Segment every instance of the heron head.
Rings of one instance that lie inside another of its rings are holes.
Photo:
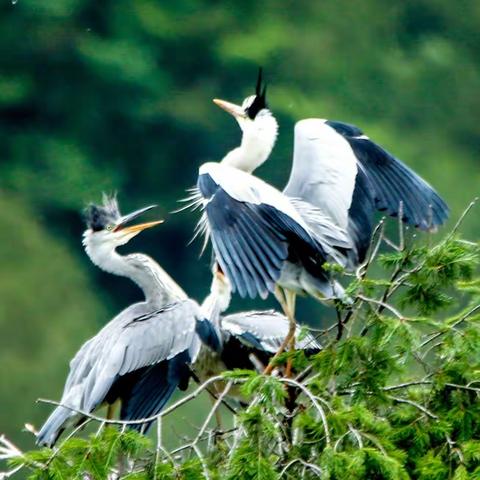
[[[260,68],[256,86],[255,94],[245,98],[241,105],[237,105],[223,100],[213,99],[214,103],[229,113],[235,118],[243,133],[242,138],[241,146],[228,154],[223,160],[227,163],[247,171],[252,171],[259,167],[268,157],[272,150],[276,140],[278,131],[278,123],[268,108],[266,98],[266,86],[262,81],[262,71]]]
[[[236,119],[240,127],[244,132],[255,127],[252,125],[261,125],[267,117],[271,117],[271,114],[268,108],[266,100],[266,84],[263,83],[262,78],[262,70],[260,67],[257,81],[255,94],[245,98],[241,105],[237,105],[233,103],[224,100],[216,99],[212,100],[215,104],[229,113]]]
[[[84,233],[84,238],[83,242],[86,248],[91,247],[99,249],[106,249],[110,250],[125,244],[140,232],[146,229],[157,225],[163,222],[163,220],[154,221],[132,225],[127,225],[132,221],[139,216],[155,207],[155,205],[151,205],[135,211],[126,215],[121,215],[116,198],[103,195],[103,204],[99,205],[91,204],[85,209],[85,217],[87,225],[87,229]]]
[[[231,301],[231,286],[230,282],[221,269],[220,265],[215,261],[212,268],[212,275],[211,292],[215,297],[220,307],[220,311],[223,312],[228,309]]]

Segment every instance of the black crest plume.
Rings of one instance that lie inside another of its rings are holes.
[[[262,78],[262,67],[259,68],[255,93],[255,97],[252,103],[246,110],[248,117],[253,120],[256,116],[260,110],[267,108],[266,97],[266,91],[267,87]]]
[[[119,209],[118,203],[115,196],[110,196],[103,194],[102,205],[89,204],[84,211],[84,217],[88,228],[94,231],[100,231],[106,228],[107,225],[116,223],[121,216]]]

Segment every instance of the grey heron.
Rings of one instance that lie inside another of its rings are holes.
[[[125,225],[153,207],[147,207],[122,217],[115,199],[104,197],[103,205],[89,205],[86,213],[87,229],[84,233],[83,242],[86,252],[94,264],[110,273],[131,278],[143,291],[145,299],[126,308],[81,347],[71,362],[61,401],[46,421],[38,434],[37,443],[52,446],[65,427],[83,420],[78,411],[90,413],[104,404],[111,406],[120,400],[121,404],[120,416],[121,420],[136,420],[152,416],[160,411],[178,386],[181,390],[187,387],[190,374],[189,364],[194,361],[199,350],[201,341],[197,331],[203,330],[209,333],[198,304],[189,298],[171,277],[149,256],[139,253],[121,255],[115,250],[142,231],[162,222],[156,221],[130,226]],[[148,429],[148,424],[136,424],[131,427],[140,430]]]
[[[251,174],[269,157],[277,136],[277,122],[268,108],[260,70],[255,94],[246,98],[240,106],[215,98],[215,103],[233,115],[242,130],[241,144],[226,155],[220,163],[210,162],[200,166],[196,190],[191,197],[194,205],[202,205],[203,213],[197,232],[210,237],[217,261],[241,296],[264,297],[274,291],[291,323],[290,331],[280,350],[293,339],[295,329],[294,312],[296,293],[306,293],[316,298],[342,297],[343,290],[322,267],[325,261],[333,261],[351,267],[363,262],[372,235],[374,210],[386,211],[391,216],[402,214],[403,221],[424,230],[432,230],[444,222],[449,213],[445,203],[429,184],[396,158],[368,138],[356,127],[344,123],[318,119],[300,120],[295,127],[295,140],[292,169],[286,188],[281,192]]]
[[[313,118],[301,120],[295,124],[293,162],[289,180],[282,193],[291,198],[299,198],[318,208],[332,219],[337,226],[347,230],[352,247],[348,254],[351,267],[363,262],[371,239],[375,209],[394,217],[402,214],[402,221],[421,230],[433,231],[448,218],[448,206],[429,184],[411,169],[382,147],[374,142],[357,127],[343,122]],[[268,158],[276,141],[277,133],[276,122],[266,103],[266,87],[262,85],[260,68],[255,94],[246,98],[240,106],[222,100],[214,99],[214,103],[233,115],[243,131],[241,145],[228,154],[222,161],[251,173]]]
[[[220,340],[219,348],[214,350],[203,343],[193,368],[197,376],[203,381],[226,370],[241,369],[248,369],[261,371],[269,364],[270,360],[278,350],[288,333],[289,323],[285,316],[274,310],[260,310],[241,312],[224,315],[230,304],[231,298],[231,286],[227,277],[214,266],[210,292],[201,305],[203,317],[208,319]],[[295,349],[304,350],[307,355],[316,353],[322,348],[312,335],[308,333],[301,339],[296,334]],[[230,396],[237,398],[241,397],[237,389]],[[221,387],[217,386],[217,390],[222,391]]]

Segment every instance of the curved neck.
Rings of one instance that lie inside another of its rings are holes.
[[[121,255],[114,250],[108,252],[95,250],[87,247],[86,251],[93,263],[105,271],[120,276],[127,277],[136,283],[142,290],[145,297],[145,301],[160,307],[177,300],[187,298],[186,294],[176,282],[150,257],[146,255],[137,253],[124,256]]]
[[[270,113],[265,113],[262,117],[248,123],[242,125],[243,134],[240,146],[232,150],[222,159],[221,163],[237,168],[246,172],[251,173],[265,162],[269,156],[275,144],[278,131],[278,125],[275,119]]]
[[[230,304],[231,298],[231,289],[230,285],[225,277],[220,281],[214,274],[212,281],[209,295],[204,300],[201,306],[201,309],[206,318],[211,321],[214,325],[218,326],[220,323],[220,315],[227,310]]]

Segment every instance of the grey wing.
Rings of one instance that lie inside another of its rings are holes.
[[[197,308],[194,303],[188,300],[172,304],[148,314],[133,318],[128,322],[124,321],[113,328],[104,331],[103,335],[96,337],[90,346],[90,352],[86,352],[91,366],[88,376],[84,380],[84,392],[83,409],[91,411],[104,401],[114,385],[119,379],[135,372],[141,371],[142,378],[135,379],[147,388],[152,388],[151,382],[141,381],[144,376],[151,376],[149,368],[164,362],[168,362],[180,355],[190,357],[190,351],[195,342],[195,325]],[[157,369],[154,374],[157,389],[161,390],[162,384],[158,378],[160,373]],[[174,379],[168,377],[169,368],[164,371],[163,381],[170,384]],[[132,394],[140,392],[138,388]],[[134,399],[126,398],[127,402]],[[163,388],[171,386],[164,384]]]
[[[69,391],[70,391],[73,386],[81,383],[88,374],[89,370],[91,369],[92,351],[95,347],[95,336],[85,342],[70,362],[70,368],[64,388],[64,394]]]
[[[448,207],[440,196],[428,183],[412,170],[391,154],[362,134],[358,128],[341,122],[328,121],[327,123],[348,141],[358,161],[359,168],[363,171],[367,178],[374,197],[375,207],[381,211],[385,211],[392,216],[397,216],[400,212],[400,203],[402,203],[402,221],[423,230],[430,230],[444,223],[448,216]]]
[[[89,375],[92,370],[96,368],[95,364],[99,358],[101,358],[104,345],[121,330],[121,326],[135,318],[149,312],[144,303],[140,302],[129,306],[117,315],[100,330],[96,335],[85,342],[71,361],[69,372],[64,389],[64,397],[74,386],[81,385]]]
[[[276,282],[280,276],[281,269],[289,254],[289,247],[294,243],[296,253],[308,262],[317,262],[319,271],[327,256],[321,244],[315,239],[294,219],[284,212],[267,203],[253,203],[232,197],[223,187],[216,182],[206,173],[199,176],[198,187],[206,202],[204,213],[208,220],[210,236],[217,260],[231,282],[233,291],[238,291],[241,297],[249,296],[254,298],[257,294],[265,298],[269,291],[273,291]],[[285,198],[278,191],[279,197]]]
[[[331,218],[325,215],[323,211],[308,202],[295,198],[290,198],[291,202],[309,227],[312,233],[315,237],[322,245],[329,260],[333,260],[341,265],[345,265],[346,261],[346,257],[350,251],[354,246],[351,241],[346,229],[343,229],[333,222]]]
[[[297,197],[318,207],[340,226],[346,229],[352,242],[353,249],[348,255],[353,265],[363,261],[371,239],[375,210],[385,211],[392,216],[398,216],[402,204],[402,221],[424,230],[430,230],[443,223],[448,216],[448,207],[431,186],[403,163],[366,137],[361,130],[354,126],[340,122],[317,119],[307,119],[297,123],[295,129],[295,141],[293,167],[289,181],[284,191],[287,195]]]
[[[190,375],[190,366],[199,349],[199,340],[196,334],[196,324],[198,317],[198,305],[191,300],[187,300],[169,305],[147,316],[136,319],[124,328],[133,330],[137,340],[133,344],[129,343],[125,349],[124,361],[119,372],[121,382],[126,379],[124,390],[118,393],[122,401],[121,418],[125,420],[135,420],[152,416],[159,412],[177,388],[186,389]],[[150,423],[142,425],[136,425],[136,429],[147,429]],[[133,376],[133,383],[129,380],[129,375]],[[147,322],[145,326],[140,324]]]
[[[132,309],[118,316],[108,324],[95,336],[84,344],[72,361],[61,402],[65,406],[88,412],[92,411],[104,402],[112,403],[119,398],[122,402],[121,416],[122,420],[134,420],[154,415],[161,410],[177,387],[186,388],[189,376],[189,365],[198,340],[195,333],[196,317],[198,306],[189,299],[165,307],[150,313],[138,315],[138,310]],[[36,440],[40,444],[53,445],[67,422],[73,414],[68,408],[57,407],[52,413],[42,427]],[[140,430],[148,428],[149,424],[138,424],[132,427]]]
[[[293,165],[289,180],[283,192],[290,197],[300,199],[313,205],[331,218],[335,224],[342,228],[346,229],[348,224],[348,211],[351,204],[357,171],[356,159],[347,141],[339,135],[321,119],[306,119],[298,122],[295,126]]]
[[[351,144],[374,189],[376,208],[381,211],[385,211],[392,216],[399,215],[401,202],[402,204],[402,221],[423,230],[432,230],[446,221],[449,213],[448,206],[433,188],[417,174],[386,151],[368,139],[352,139]]]
[[[168,360],[191,346],[195,335],[196,320],[199,316],[199,307],[193,300],[185,300],[173,303],[146,315],[134,319],[123,327],[128,334],[124,336],[125,341],[119,342],[119,348],[125,351],[124,358],[119,373],[121,375],[138,368],[163,360]]]
[[[283,341],[287,335],[289,328],[289,323],[287,318],[278,312],[273,310],[255,311],[244,312],[228,315],[222,318],[221,328],[229,335],[236,337],[244,344],[252,348],[271,354],[276,353]],[[298,338],[299,332],[297,331],[296,349],[318,351],[321,347],[312,335],[308,334],[300,340]]]

